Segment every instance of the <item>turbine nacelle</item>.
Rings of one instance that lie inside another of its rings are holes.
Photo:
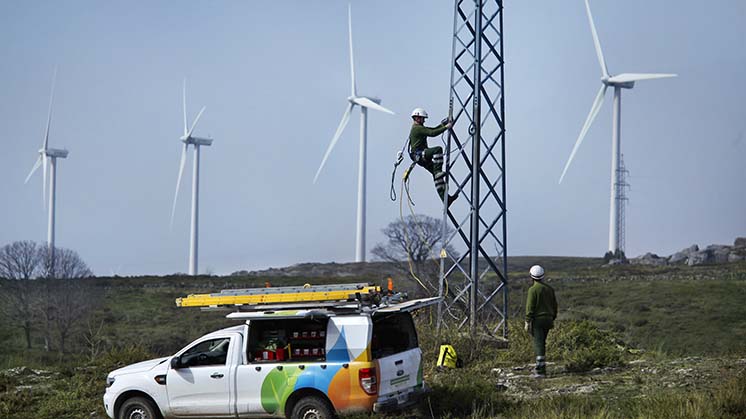
[[[213,139],[190,136],[189,137],[184,136],[180,137],[180,141],[188,145],[211,146],[213,142]]]
[[[631,89],[634,87],[635,81],[625,81],[621,82],[619,81],[615,81],[613,75],[608,77],[602,77],[601,82],[606,86],[617,87],[627,89]]]
[[[365,105],[360,103],[360,99],[367,99],[371,101],[376,104],[380,104],[382,101],[381,99],[376,97],[358,96],[350,96],[347,98],[348,102],[362,106],[367,106]]]
[[[69,153],[69,151],[65,149],[56,149],[50,148],[45,150],[40,148],[39,153],[48,157],[57,158],[66,158]]]

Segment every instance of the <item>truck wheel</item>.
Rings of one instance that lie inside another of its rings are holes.
[[[289,419],[332,419],[336,417],[333,411],[327,402],[320,397],[312,396],[308,396],[301,399],[294,405]]]
[[[151,401],[142,397],[133,397],[124,401],[118,412],[117,419],[156,419],[160,418],[159,412]]]

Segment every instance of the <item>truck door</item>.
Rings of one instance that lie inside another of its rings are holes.
[[[439,303],[439,297],[411,301],[387,308],[380,309],[372,316],[373,328],[371,342],[372,355],[378,366],[380,382],[379,387],[379,401],[390,398],[396,399],[399,404],[405,403],[411,392],[423,386],[422,371],[422,353],[418,345],[417,335],[411,312],[418,309]]]
[[[180,368],[169,368],[167,375],[167,393],[169,405],[172,413],[179,417],[198,417],[202,416],[219,417],[233,417],[232,399],[230,383],[234,372],[234,359],[241,343],[239,338],[235,336],[211,337],[211,338],[199,341],[194,344],[179,355],[180,363]]]

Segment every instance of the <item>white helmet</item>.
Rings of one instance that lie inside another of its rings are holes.
[[[535,265],[530,268],[530,275],[532,279],[540,281],[543,280],[544,276],[544,269],[539,265]]]
[[[425,118],[428,118],[428,115],[426,111],[422,108],[415,108],[412,112],[411,116],[413,117],[417,116]]]

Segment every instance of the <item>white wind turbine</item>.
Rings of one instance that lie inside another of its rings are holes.
[[[621,89],[632,89],[636,81],[675,77],[677,74],[656,74],[624,73],[613,76],[609,74],[604,58],[597,32],[592,16],[588,0],[585,0],[586,10],[599,63],[601,68],[602,75],[601,79],[602,85],[594,101],[589,114],[583,126],[569,158],[565,166],[559,181],[561,183],[576,153],[598,113],[603,103],[607,87],[614,87],[612,135],[611,188],[610,203],[609,243],[609,251],[614,252],[620,248],[620,220],[619,171],[621,155],[620,137],[621,131]]]
[[[184,134],[180,139],[184,144],[182,151],[179,170],[171,216],[171,226],[173,222],[179,190],[186,160],[186,155],[189,144],[194,147],[193,171],[192,182],[191,225],[190,251],[189,260],[189,275],[198,275],[198,253],[199,185],[200,146],[210,146],[214,140],[210,139],[197,137],[192,135],[199,120],[206,108],[204,105],[197,115],[190,128],[188,128],[186,106],[186,79],[184,79],[183,88],[183,110]]]
[[[55,66],[52,83],[46,128],[43,141],[42,148],[38,150],[39,156],[27,177],[24,183],[27,183],[36,170],[43,165],[43,199],[46,207],[47,173],[49,169],[49,181],[50,185],[49,192],[48,224],[47,239],[47,243],[49,251],[51,276],[54,276],[55,253],[55,227],[56,195],[56,168],[57,158],[66,158],[69,150],[48,148],[52,112],[52,108],[55,86],[57,71]]]
[[[364,262],[366,253],[365,246],[366,224],[366,160],[367,138],[367,112],[369,108],[394,115],[394,112],[380,105],[381,101],[379,98],[357,95],[354,66],[351,15],[351,6],[348,4],[348,23],[351,79],[351,96],[347,97],[348,104],[341,121],[326,151],[314,178],[314,183],[316,182],[332,150],[341,136],[348,122],[354,106],[359,105],[361,110],[358,183],[357,230],[355,262]]]

